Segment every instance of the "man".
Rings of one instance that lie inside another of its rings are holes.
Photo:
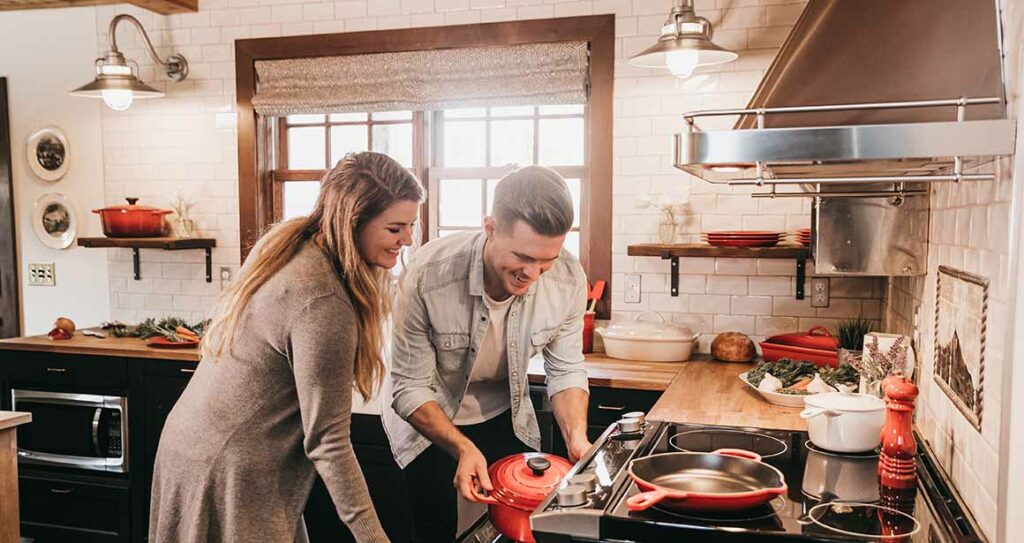
[[[414,541],[434,543],[454,540],[457,520],[456,493],[474,502],[474,489],[493,490],[487,471],[488,465],[504,456],[541,447],[539,430],[528,392],[528,359],[543,352],[548,394],[570,456],[575,461],[591,447],[586,435],[588,388],[582,348],[582,323],[586,300],[586,279],[577,259],[561,247],[573,221],[572,200],[565,181],[551,169],[532,165],[505,176],[496,187],[492,215],[484,218],[484,231],[447,236],[429,243],[419,249],[400,280],[398,304],[395,310],[390,377],[381,398],[392,398],[390,409],[385,405],[384,422],[397,463],[404,468],[414,516]]]

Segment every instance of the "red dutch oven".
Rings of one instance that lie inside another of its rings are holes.
[[[488,504],[490,522],[504,535],[520,543],[535,543],[530,524],[529,517],[545,498],[556,489],[561,481],[573,466],[568,460],[557,456],[543,453],[522,453],[504,457],[491,465],[487,471],[494,489],[487,497],[474,492],[478,501]]]
[[[108,237],[129,238],[152,237],[159,237],[163,235],[164,229],[164,216],[173,211],[142,205],[136,205],[138,198],[126,198],[128,205],[118,205],[92,211],[100,215],[104,235]]]
[[[827,329],[821,326],[814,326],[805,333],[795,333],[772,336],[760,344],[765,361],[773,361],[783,358],[809,361],[819,365],[838,367],[838,340],[831,335]]]

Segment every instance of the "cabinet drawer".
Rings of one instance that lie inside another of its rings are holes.
[[[623,414],[634,411],[648,412],[660,396],[661,392],[654,391],[619,389],[592,387],[590,393],[588,416],[588,424],[605,427],[621,418]]]
[[[121,487],[96,485],[78,482],[22,476],[19,480],[20,513],[23,536],[41,541],[109,542],[128,541],[130,512],[129,489]]]
[[[127,389],[127,377],[126,364],[124,358],[99,356],[76,355],[18,351],[3,351],[0,355],[0,377],[9,382],[15,388],[21,385],[31,385],[63,389],[74,387],[77,391],[86,388],[111,389]]]

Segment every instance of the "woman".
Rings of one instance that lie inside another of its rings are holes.
[[[161,437],[154,470],[150,525],[151,543],[304,541],[306,537],[301,515],[314,480],[314,469],[324,481],[340,516],[359,542],[388,541],[376,516],[350,442],[350,414],[353,387],[366,399],[382,375],[382,326],[389,310],[390,269],[396,264],[401,248],[409,245],[423,189],[414,176],[387,155],[367,152],[348,156],[325,176],[313,214],[279,224],[261,239],[233,283],[222,293],[216,316],[203,344],[203,361],[168,418]]]

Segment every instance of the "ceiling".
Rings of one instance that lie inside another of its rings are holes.
[[[168,14],[198,11],[198,0],[0,0],[0,11],[32,9],[62,8],[126,3],[141,7],[160,14]]]

